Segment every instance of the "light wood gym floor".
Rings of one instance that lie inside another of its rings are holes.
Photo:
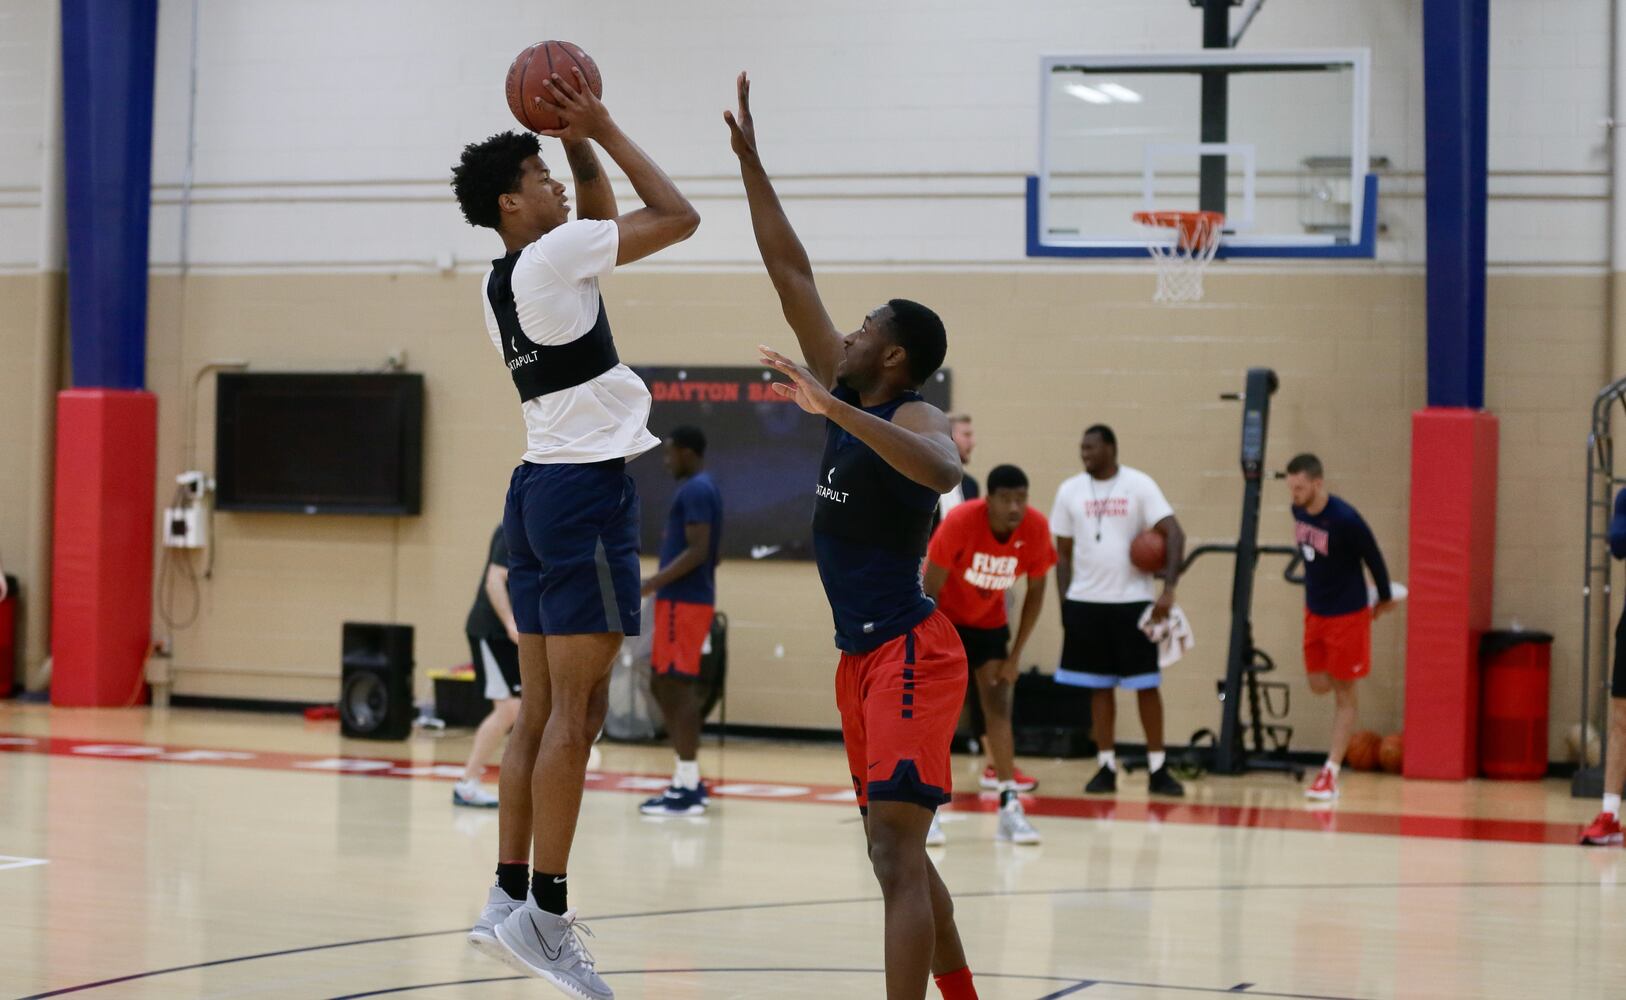
[[[931,853],[957,899],[957,916],[982,998],[1191,999],[1209,995],[1311,998],[1626,997],[1626,901],[1617,885],[1626,851],[1571,845],[1596,804],[1569,799],[1564,782],[1450,784],[1351,774],[1336,810],[1309,809],[1292,779],[1268,774],[1192,781],[1184,804],[1147,804],[1143,774],[1126,776],[1116,803],[1079,795],[1094,762],[1022,760],[1042,782],[1028,812],[1046,839],[1038,848],[995,843],[992,802],[976,797],[973,760],[956,758],[960,796],[944,820],[949,844]],[[492,879],[496,815],[452,807],[449,783],[468,748],[467,731],[391,744],[340,739],[335,723],[199,710],[64,710],[5,702],[0,718],[0,996],[332,998],[336,997],[513,998],[557,995],[473,951],[463,940]],[[735,741],[703,750],[702,768],[717,789],[710,815],[685,821],[639,817],[636,803],[671,772],[663,749],[603,744],[601,771],[590,780],[572,867],[572,900],[594,931],[599,967],[621,999],[881,997],[881,905],[865,859],[840,748]]]

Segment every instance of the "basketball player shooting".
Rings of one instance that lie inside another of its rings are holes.
[[[577,824],[587,760],[606,713],[610,665],[625,636],[639,633],[638,497],[624,462],[661,444],[646,428],[652,397],[640,378],[619,362],[597,281],[612,270],[686,239],[697,228],[699,216],[665,173],[624,133],[575,70],[573,84],[553,73],[546,90],[563,127],[541,133],[562,140],[575,182],[579,218],[570,222],[566,187],[549,172],[534,135],[505,132],[466,147],[453,173],[453,189],[468,222],[495,230],[506,248],[483,284],[486,327],[519,392],[529,448],[511,480],[503,520],[509,552],[509,588],[520,646],[521,707],[501,763],[497,882],[469,939],[476,947],[579,998],[613,997],[577,935],[574,910],[567,908],[567,864]],[[621,215],[591,143],[597,143],[625,173],[645,207]]]
[[[807,364],[762,346],[762,363],[790,379],[773,387],[808,412],[825,417],[825,448],[817,479],[813,537],[816,563],[833,612],[839,657],[836,696],[851,775],[864,821],[872,866],[884,898],[887,1000],[921,1000],[932,972],[945,1000],[974,1000],[976,994],[953,917],[951,896],[925,852],[926,834],[936,809],[950,799],[950,744],[967,686],[966,656],[954,628],[921,589],[920,569],[939,496],[961,484],[962,469],[946,415],[920,397],[917,388],[939,368],[947,351],[943,324],[933,311],[915,302],[895,298],[871,311],[852,334],[838,333],[820,298],[809,259],[782,207],[758,154],[746,74],[738,77],[738,112],[723,112],[740,165],[759,251]]]

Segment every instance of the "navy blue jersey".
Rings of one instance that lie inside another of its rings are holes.
[[[474,602],[466,619],[466,633],[477,638],[495,639],[508,637],[506,628],[496,611],[485,588],[486,575],[492,565],[507,569],[509,561],[508,550],[503,528],[500,524],[496,529],[490,543],[486,564],[482,566],[479,584]]]
[[[900,474],[864,443],[832,421],[827,421],[825,447],[817,484],[813,531],[815,559],[834,617],[836,647],[851,653],[865,653],[908,631],[929,616],[936,605],[922,591],[921,566],[939,493]],[[864,411],[889,421],[901,405],[922,399],[918,393],[908,392]],[[859,394],[839,384],[833,394],[842,401],[858,407]]]
[[[1609,546],[1613,555],[1619,559],[1626,559],[1626,488],[1617,493],[1614,504],[1613,513],[1607,531]]]
[[[1295,537],[1305,561],[1305,585],[1306,607],[1314,614],[1325,616],[1350,614],[1368,606],[1368,592],[1362,564],[1369,570],[1381,601],[1391,599],[1390,583],[1386,567],[1373,535],[1364,520],[1350,504],[1333,495],[1319,514],[1313,515],[1294,505]]]
[[[704,523],[710,526],[709,550],[703,563],[686,575],[659,589],[655,595],[657,599],[715,605],[715,568],[717,564],[722,527],[722,502],[720,492],[711,477],[706,472],[700,472],[683,483],[674,495],[663,534],[659,557],[660,567],[667,567],[687,548],[686,525]]]

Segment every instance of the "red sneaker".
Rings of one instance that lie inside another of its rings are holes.
[[[1623,842],[1622,828],[1617,816],[1605,812],[1601,812],[1582,833],[1579,842],[1583,845],[1617,845]]]
[[[1020,792],[1030,792],[1037,788],[1038,781],[1020,770],[1020,768],[1013,768],[1013,776],[1016,790]],[[999,789],[999,782],[994,767],[990,765],[985,768],[980,779],[980,787],[985,790],[993,791]]]
[[[1305,796],[1310,799],[1318,801],[1330,801],[1338,798],[1338,791],[1336,785],[1336,779],[1330,768],[1323,768],[1318,774],[1312,785],[1305,790]]]

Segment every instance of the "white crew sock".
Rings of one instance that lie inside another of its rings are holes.
[[[1100,766],[1116,771],[1115,754],[1114,750],[1102,750],[1098,752],[1097,760]]]
[[[1602,798],[1602,811],[1618,818],[1621,801],[1621,795],[1617,794],[1604,794]]]
[[[1330,759],[1325,762],[1323,769],[1331,772],[1333,778],[1337,779],[1340,769],[1339,764]]]
[[[1166,762],[1166,751],[1150,751],[1148,754],[1148,767],[1149,771],[1154,773],[1162,769]]]
[[[693,790],[698,788],[700,780],[700,771],[697,761],[684,761],[680,759],[676,762],[673,779],[673,785],[683,790]]]

